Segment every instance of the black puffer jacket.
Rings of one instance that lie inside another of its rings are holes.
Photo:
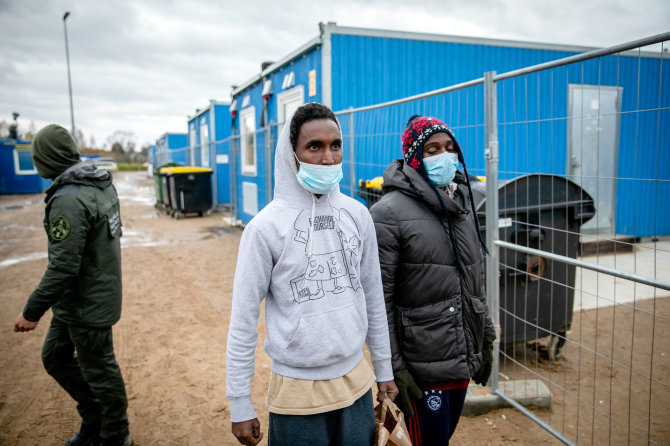
[[[438,189],[451,218],[461,258],[462,272],[458,268],[455,254],[449,235],[449,223],[434,189],[419,174],[401,159],[393,162],[384,173],[383,198],[370,209],[377,232],[381,268],[390,333],[394,371],[404,362],[419,385],[425,387],[442,385],[451,380],[469,379],[481,367],[481,352],[484,336],[495,338],[495,332],[487,310],[484,280],[484,259],[473,214],[470,210],[468,192],[463,176],[458,172],[454,181],[458,186],[452,197]]]

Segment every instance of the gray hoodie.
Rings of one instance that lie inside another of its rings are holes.
[[[290,117],[279,136],[275,157],[275,198],[246,226],[241,239],[234,282],[232,312],[227,344],[227,369],[226,392],[230,402],[231,421],[240,422],[256,418],[251,397],[251,385],[254,372],[254,354],[258,334],[256,329],[261,303],[264,299],[267,334],[265,350],[272,359],[272,370],[279,375],[306,380],[328,380],[346,375],[361,361],[363,343],[368,345],[377,382],[393,380],[389,339],[374,224],[366,207],[341,193],[338,186],[328,194],[317,198],[298,183],[294,152],[289,140]]]

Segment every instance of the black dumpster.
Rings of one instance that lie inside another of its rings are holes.
[[[171,162],[158,166],[153,169],[154,183],[156,195],[156,202],[155,206],[159,208],[164,208],[168,200],[167,197],[164,197],[164,191],[168,190],[164,186],[164,177],[161,176],[160,170],[163,168],[174,167],[181,166],[181,164]]]
[[[502,247],[499,252],[500,266],[500,301],[501,345],[523,342],[550,336],[549,347],[549,358],[553,360],[561,356],[566,334],[572,322],[575,276],[575,267],[539,256],[534,256]],[[529,174],[499,184],[499,239],[504,241],[576,259],[578,253],[580,227],[595,215],[595,209],[592,197],[576,184],[561,176],[542,174]],[[486,216],[486,182],[472,183],[474,201],[482,230],[485,234]]]
[[[196,213],[201,216],[209,214],[213,205],[212,196],[212,186],[211,181],[212,169],[206,168],[185,166],[162,169],[166,176],[168,186],[169,204],[172,210],[172,216],[177,219],[181,218],[184,214]]]

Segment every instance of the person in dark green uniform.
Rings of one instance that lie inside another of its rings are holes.
[[[91,161],[81,161],[75,143],[66,129],[52,123],[37,133],[31,147],[35,167],[42,177],[55,180],[46,192],[44,226],[47,233],[49,263],[39,285],[30,296],[26,305],[15,321],[14,332],[32,331],[46,311],[51,308],[53,317],[42,349],[42,358],[45,369],[77,403],[77,409],[82,419],[81,430],[66,441],[66,446],[109,445],[131,446],[133,442],[129,433],[125,385],[113,349],[112,326],[120,319],[122,296],[120,238],[122,233],[118,197],[109,171],[97,169]]]

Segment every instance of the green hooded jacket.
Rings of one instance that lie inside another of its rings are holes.
[[[120,237],[122,233],[118,197],[109,172],[105,170],[98,170],[92,162],[78,162],[79,157],[73,142],[66,130],[57,126],[49,126],[37,133],[32,145],[33,157],[38,172],[45,177],[59,171],[53,183],[46,192],[44,225],[48,238],[48,251],[49,263],[39,285],[31,295],[23,311],[24,319],[37,322],[50,307],[54,317],[68,324],[97,327],[109,327],[120,319],[122,297]],[[64,131],[69,138],[61,138]],[[53,154],[54,151],[67,152]]]

